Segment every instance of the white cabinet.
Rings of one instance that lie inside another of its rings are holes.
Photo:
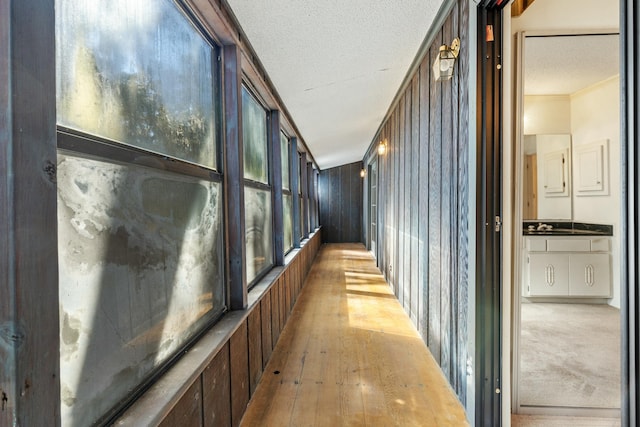
[[[608,239],[588,237],[565,237],[561,238],[547,237],[527,237],[525,249],[525,276],[523,293],[524,297],[564,297],[607,298],[611,297],[611,266]]]
[[[529,277],[528,296],[552,297],[555,296],[567,296],[569,292],[569,255],[554,255],[544,254],[529,254]]]
[[[611,287],[609,254],[598,253],[592,254],[574,254],[570,255],[569,264],[569,295],[583,297],[609,297]]]

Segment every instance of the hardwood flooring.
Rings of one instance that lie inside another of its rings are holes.
[[[241,426],[468,426],[463,408],[411,322],[381,275],[369,253],[359,244],[328,244],[321,248],[304,287],[245,413]]]

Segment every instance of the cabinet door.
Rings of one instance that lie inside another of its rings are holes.
[[[570,280],[569,295],[573,296],[594,297],[610,297],[611,291],[610,254],[572,254],[570,257]]]
[[[564,149],[562,150],[546,153],[544,157],[544,191],[546,197],[550,197],[569,196],[569,188],[567,184],[568,171],[567,154],[568,150]]]
[[[569,294],[569,255],[563,254],[529,254],[528,259],[529,280],[528,291],[528,296],[535,297],[566,296]]]

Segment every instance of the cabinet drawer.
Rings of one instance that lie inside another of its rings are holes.
[[[547,250],[546,247],[546,239],[534,238],[527,238],[527,250],[531,252],[544,252]]]
[[[546,241],[547,245],[547,252],[591,252],[591,240],[587,239],[549,239]]]
[[[592,239],[591,242],[591,251],[596,252],[609,252],[610,250],[610,239],[608,238],[599,238],[597,239]]]

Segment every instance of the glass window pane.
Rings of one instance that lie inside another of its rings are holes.
[[[225,301],[223,265],[222,190],[219,184],[135,165],[127,165],[59,152],[58,160],[59,299],[61,326],[60,356],[61,360],[61,402],[62,424],[66,426],[90,425],[124,398],[159,366],[165,362],[197,332],[224,311]]]
[[[245,186],[245,223],[246,233],[245,237],[246,255],[246,264],[247,282],[250,283],[266,269],[273,264],[272,225],[271,192],[267,191]]]
[[[268,184],[268,169],[267,132],[266,111],[243,86],[242,93],[243,150],[244,152],[244,178],[263,183]]]
[[[293,247],[293,232],[292,228],[293,224],[292,217],[292,196],[289,194],[283,194],[283,218],[284,240],[284,247],[285,253]]]
[[[301,239],[303,237],[305,233],[304,226],[304,219],[303,202],[303,198],[299,196],[299,208],[300,216],[299,214],[300,231],[300,235]]]
[[[290,189],[289,174],[289,160],[290,162],[289,153],[289,141],[287,137],[282,132],[280,135],[281,154],[282,176],[282,188],[288,190]]]
[[[217,59],[217,54],[171,0],[140,0],[82,1],[56,0],[56,60],[58,124],[92,134],[212,168],[216,167],[216,136],[218,131],[216,108],[218,69],[212,65]]]

